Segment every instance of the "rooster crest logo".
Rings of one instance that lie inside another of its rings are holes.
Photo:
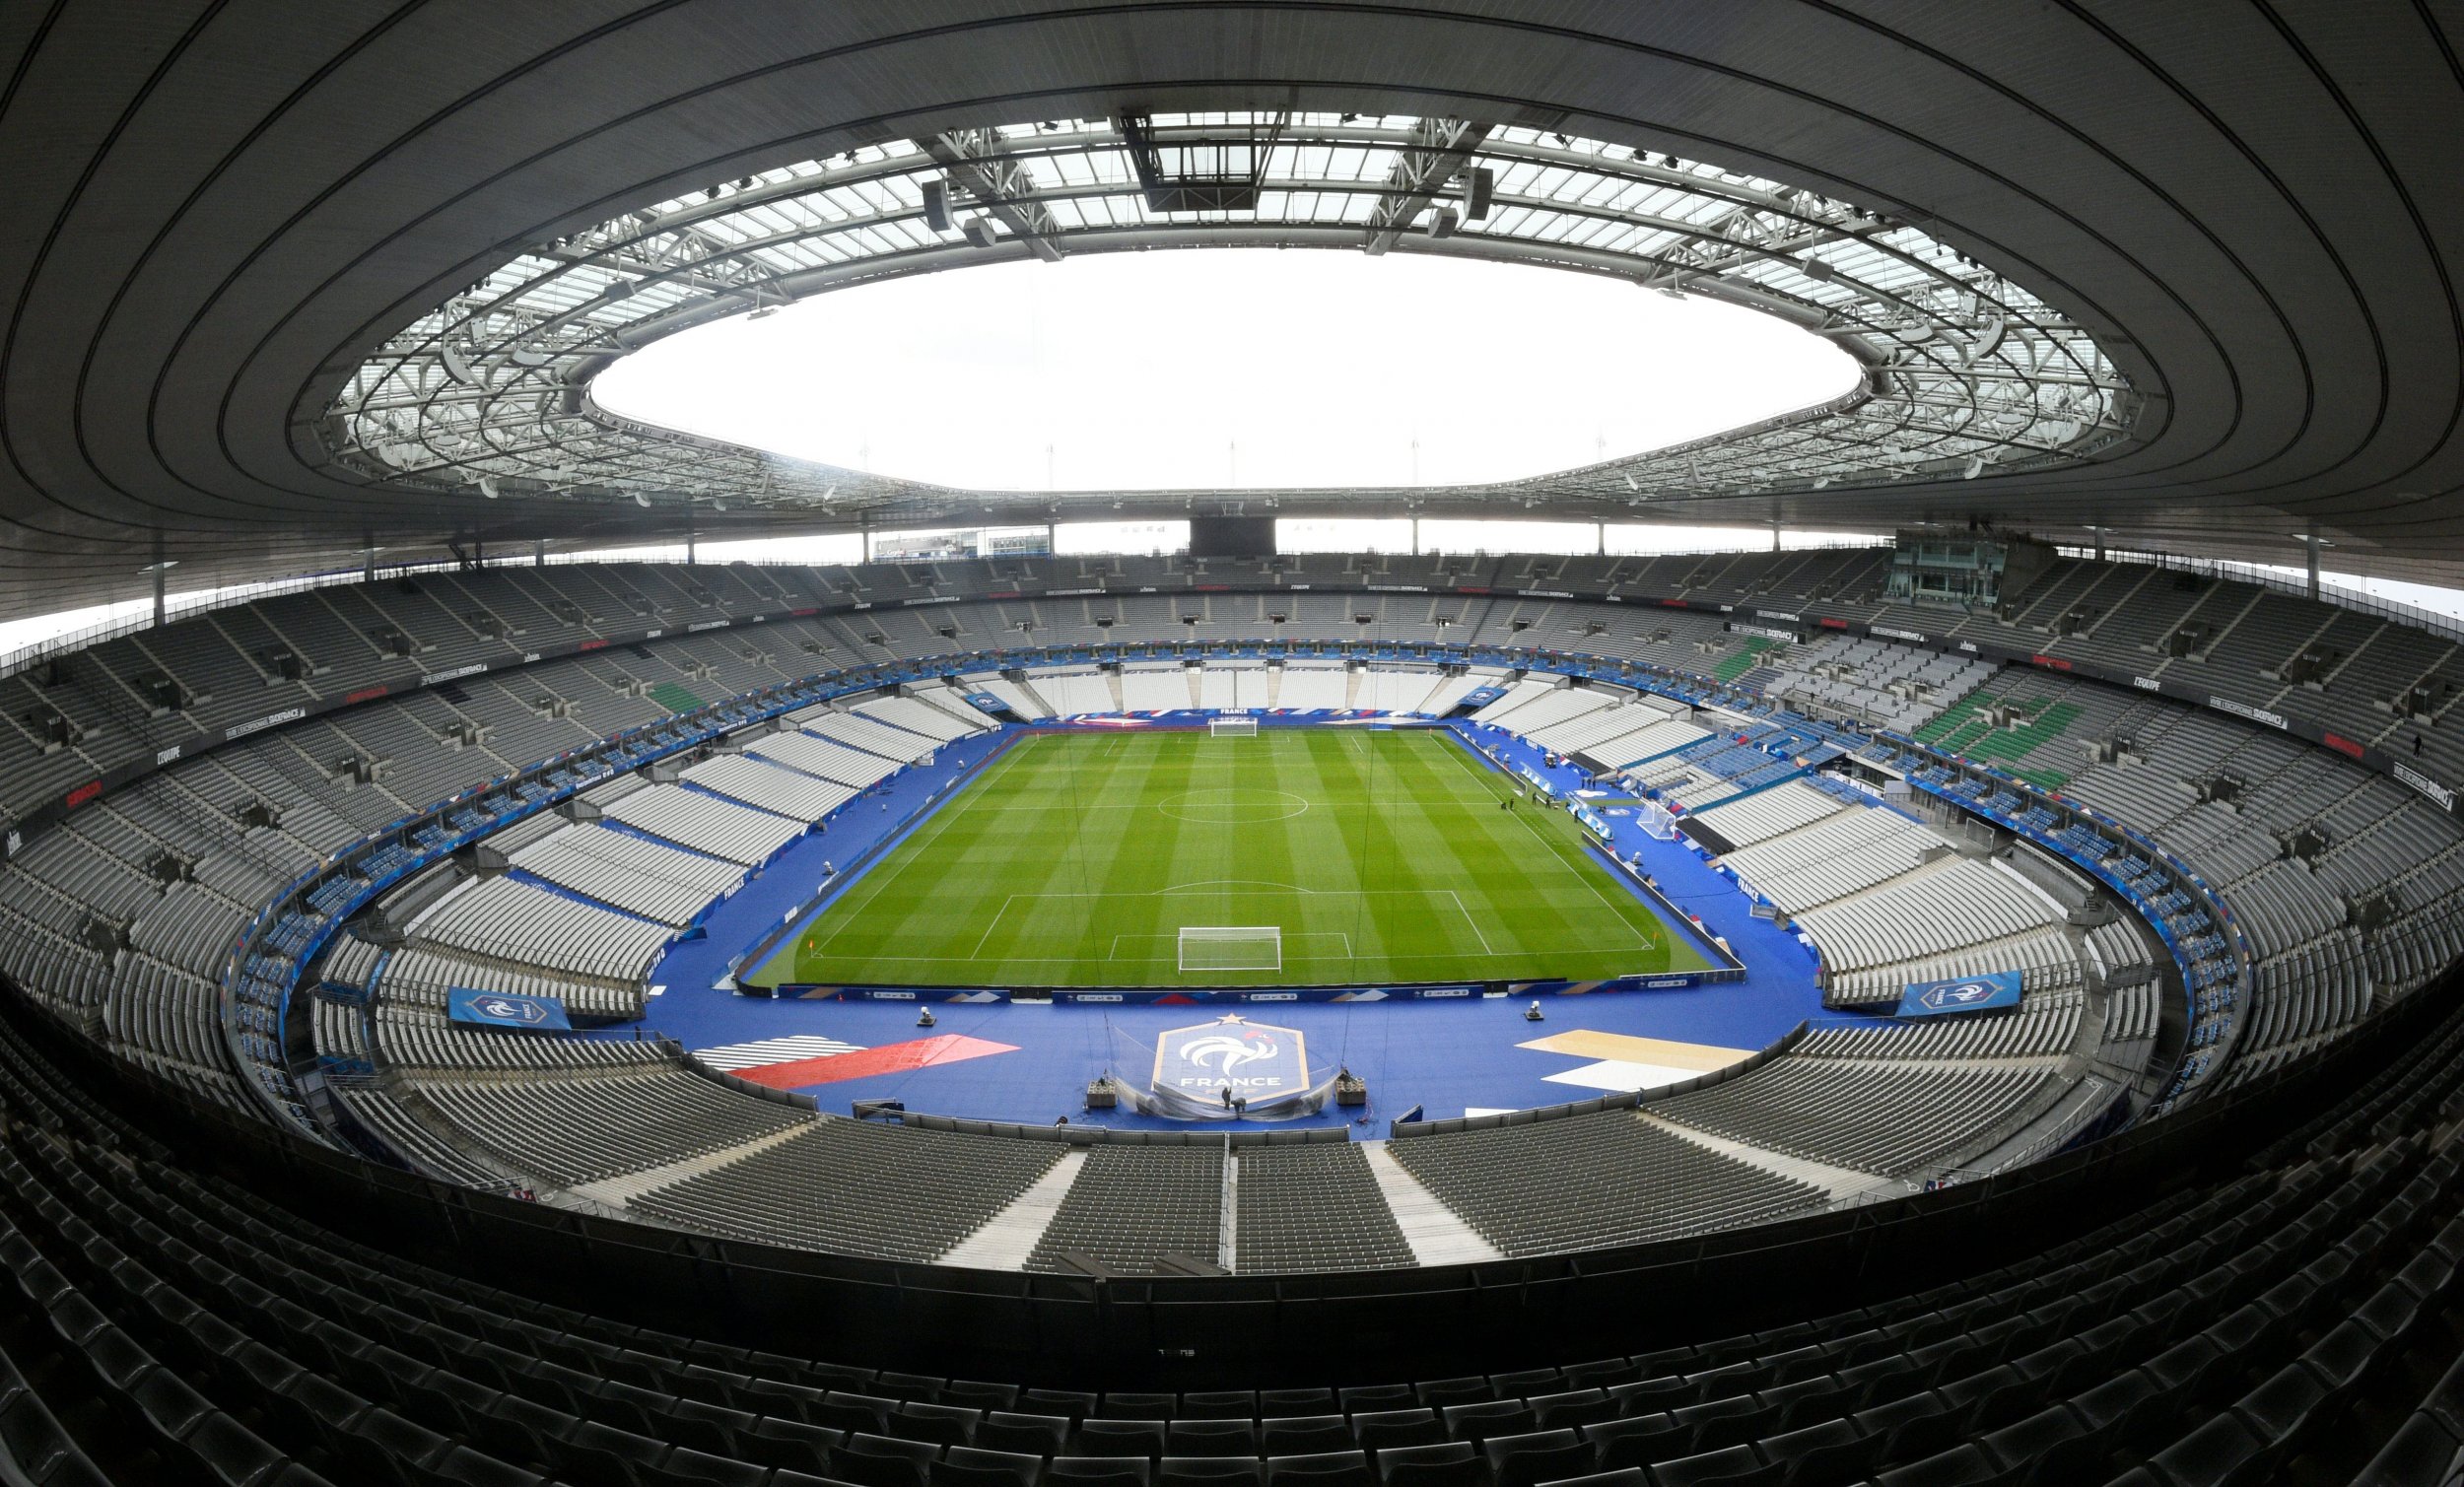
[[[1200,1038],[1181,1046],[1181,1057],[1191,1065],[1203,1069],[1213,1064],[1216,1072],[1228,1075],[1241,1066],[1257,1060],[1273,1058],[1280,1049],[1270,1034],[1262,1029],[1252,1029],[1238,1036],[1222,1034]]]
[[[1212,1023],[1172,1030],[1159,1039],[1154,1085],[1192,1091],[1231,1090],[1257,1096],[1306,1088],[1308,1072],[1301,1033],[1294,1029],[1247,1024],[1235,1013]]]

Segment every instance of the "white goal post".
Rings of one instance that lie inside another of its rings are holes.
[[[1255,737],[1260,729],[1257,719],[1250,717],[1217,717],[1209,719],[1210,737]]]
[[[1281,971],[1281,932],[1279,926],[1182,926],[1179,931],[1179,968],[1183,973],[1208,971]]]

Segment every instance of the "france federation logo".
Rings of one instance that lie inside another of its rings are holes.
[[[1992,983],[1970,980],[1935,987],[1921,994],[1921,1002],[1931,1010],[1949,1010],[1969,1006],[1989,999],[1996,994],[1998,988]]]
[[[571,1024],[561,998],[504,993],[461,987],[448,987],[448,1021],[509,1029],[541,1030],[570,1030]]]
[[[1963,1013],[2017,1005],[2021,1000],[2022,975],[2015,970],[1961,978],[1909,984],[1904,989],[1896,1015],[1904,1017]]]
[[[1309,1088],[1303,1036],[1299,1030],[1246,1022],[1235,1013],[1216,1022],[1168,1031],[1158,1041],[1152,1089],[1213,1099],[1227,1093],[1234,1098],[1260,1100],[1291,1094]]]

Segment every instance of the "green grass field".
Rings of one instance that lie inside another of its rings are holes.
[[[748,978],[758,983],[1108,986],[1287,984],[1604,978],[1704,968],[1710,964],[1584,850],[1582,829],[1566,814],[1530,804],[1505,812],[1506,781],[1437,732],[1327,729],[1266,730],[1246,739],[1188,733],[1040,735],[1015,745]],[[1215,948],[1215,968],[1183,970],[1183,926],[1272,927],[1276,937]]]

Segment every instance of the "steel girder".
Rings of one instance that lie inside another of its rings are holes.
[[[1656,503],[2050,467],[2109,452],[2128,440],[2140,399],[2092,338],[2049,304],[1907,224],[1780,181],[1537,131],[1457,119],[1238,114],[1160,115],[946,131],[923,142],[893,141],[647,206],[519,254],[386,340],[333,400],[322,432],[334,462],[368,481],[655,505],[727,501],[891,523],[976,513],[1049,516],[1150,492],[970,493],[795,460],[615,418],[589,399],[589,380],[615,358],[691,326],[873,280],[1022,256],[1181,246],[1272,245],[1433,252],[1612,275],[1661,292],[1712,296],[1780,316],[1835,341],[1867,369],[1863,384],[1846,397],[1675,448],[1496,485],[1277,493],[1464,513],[1510,504],[1585,516],[1646,515]],[[1245,152],[1259,182],[1247,211],[1203,193],[1158,196],[1152,152]],[[924,185],[949,179],[1007,231],[989,242],[924,224]],[[1412,229],[1461,194],[1456,181],[1483,167],[1496,184],[1486,218],[1434,235]],[[1191,496],[1189,508],[1266,496],[1243,490]]]

